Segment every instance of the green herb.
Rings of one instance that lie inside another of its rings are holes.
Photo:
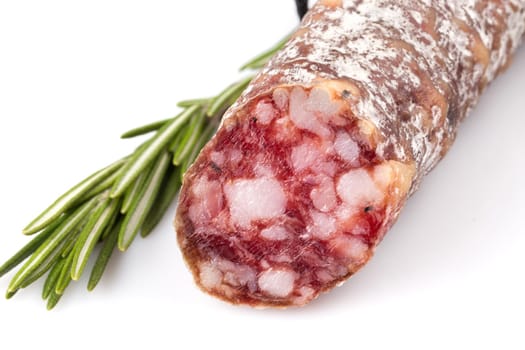
[[[88,290],[93,290],[100,280],[115,249],[127,250],[139,231],[143,237],[151,233],[160,220],[180,189],[182,176],[195,159],[202,148],[215,133],[224,113],[242,93],[255,75],[252,71],[248,76],[229,86],[214,97],[181,101],[177,104],[182,110],[177,116],[135,128],[124,133],[121,137],[126,139],[153,132],[151,137],[145,141],[131,154],[96,172],[67,191],[23,229],[25,235],[35,234],[34,238],[0,267],[0,277],[25,261],[11,280],[5,297],[9,298],[47,273],[42,294],[48,309],[54,308],[69,284],[82,276],[88,261],[94,253],[96,244],[102,244],[89,278]],[[286,37],[275,46],[245,64],[240,70],[260,70],[290,37]]]

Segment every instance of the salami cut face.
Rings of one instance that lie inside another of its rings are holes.
[[[371,251],[383,234],[389,218],[406,194],[410,183],[411,169],[404,164],[379,158],[374,150],[373,138],[362,131],[358,121],[352,118],[342,98],[323,88],[306,89],[295,87],[275,89],[273,94],[261,97],[245,108],[245,114],[230,118],[195,165],[191,188],[183,192],[180,201],[180,222],[181,242],[202,287],[222,297],[244,303],[301,304],[346,278],[368,260]]]
[[[525,1],[333,1],[325,0],[317,2],[287,45],[254,80],[240,99],[227,113],[222,125],[185,176],[175,222],[180,247],[197,283],[202,289],[227,301],[258,306],[301,306],[345,280],[366,263],[385,234],[395,221],[408,196],[416,189],[422,178],[444,155],[454,140],[459,123],[474,104],[483,89],[505,65],[522,36],[525,25]]]

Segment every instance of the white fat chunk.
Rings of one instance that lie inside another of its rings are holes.
[[[385,189],[392,183],[394,175],[394,172],[392,168],[389,164],[385,163],[386,164],[381,164],[376,166],[374,169],[374,179],[377,184],[382,188]]]
[[[331,161],[319,161],[319,160],[313,164],[312,169],[315,173],[329,175],[327,176],[333,177],[336,173],[338,169],[337,165],[335,162]]]
[[[241,151],[237,149],[232,149],[229,153],[229,160],[232,166],[234,166],[238,164],[242,159],[243,156],[242,151]]]
[[[220,167],[224,165],[225,160],[225,156],[223,152],[211,152],[210,157],[210,158],[216,165]]]
[[[339,196],[345,203],[353,207],[365,207],[371,204],[380,202],[384,197],[384,193],[378,188],[373,180],[368,173],[368,172],[363,169],[355,169],[357,170],[352,170],[341,176],[337,184],[336,189]]]
[[[283,88],[278,88],[274,90],[272,97],[276,105],[279,109],[283,111],[288,108],[288,105],[289,95],[287,90]]]
[[[323,121],[327,122],[336,116],[340,108],[340,104],[332,100],[330,96],[329,92],[324,89],[320,88],[313,88],[310,92],[308,99],[305,105],[305,109],[308,111],[311,111],[319,115]]]
[[[298,128],[309,131],[324,138],[329,138],[332,134],[326,125],[318,120],[313,111],[308,111],[306,108],[307,94],[302,88],[296,87],[292,91],[290,97],[290,104],[289,108],[290,118],[292,121]]]
[[[205,217],[205,213],[202,205],[199,201],[198,203],[193,204],[189,207],[188,214],[190,220],[194,223],[207,221],[209,218]]]
[[[201,265],[199,269],[199,276],[201,284],[207,289],[211,289],[215,288],[221,284],[222,280],[222,272],[210,263],[206,262]]]
[[[321,239],[328,239],[336,230],[336,220],[332,217],[327,214],[312,210],[310,214],[313,222],[313,226],[308,227],[308,229],[314,237]]]
[[[247,266],[242,265],[236,267],[236,268],[224,273],[224,282],[232,286],[236,287],[243,286],[247,286],[252,292],[256,290],[255,280],[256,274],[253,269],[252,269]]]
[[[262,177],[271,177],[275,174],[274,173],[272,169],[271,166],[268,165],[261,162],[260,163],[258,162],[254,167],[253,171],[254,171],[255,176]]]
[[[335,213],[338,220],[343,222],[346,221],[351,218],[360,211],[357,207],[351,206],[345,203],[336,208],[336,213]]]
[[[284,240],[288,238],[289,234],[287,230],[282,226],[278,225],[274,225],[269,227],[262,230],[261,229],[260,235],[264,238],[268,240],[276,240],[274,241]]]
[[[334,186],[333,180],[329,177],[323,177],[319,185],[313,189],[310,194],[310,198],[315,208],[322,212],[326,212],[331,210],[335,207],[337,203],[337,199]]]
[[[271,295],[271,296],[283,298],[288,296],[292,292],[294,287],[295,277],[294,273],[292,271],[281,269],[270,269],[263,272],[260,276],[258,280],[258,285],[260,289],[267,294]]]
[[[221,184],[217,181],[211,180],[213,181],[208,180],[207,177],[201,177],[196,180],[192,189],[196,204],[192,206],[193,214],[191,211],[189,215],[195,217],[210,218],[215,217],[222,210],[223,204],[223,200]],[[198,214],[197,211],[204,211]]]
[[[255,159],[255,164],[253,168],[254,173],[256,177],[268,177],[270,178],[274,176],[274,172],[270,164],[268,163],[263,154],[259,154]]]
[[[290,263],[294,261],[294,260],[291,256],[287,254],[281,253],[281,254],[274,256],[272,256],[272,260],[275,262],[280,263]]]
[[[292,165],[296,171],[301,171],[311,167],[320,160],[322,156],[320,151],[314,144],[309,142],[306,142],[302,144],[293,148],[291,155]]]
[[[334,280],[334,276],[326,269],[320,269],[316,271],[316,277],[320,282],[325,283],[331,282]]]
[[[220,271],[222,278],[221,284],[224,292],[224,284],[226,284],[235,287],[243,286],[247,286],[250,291],[253,292],[257,289],[256,282],[256,274],[254,270],[250,267],[246,265],[237,264],[229,260],[220,258],[217,258],[213,260],[215,268]]]
[[[261,124],[266,125],[270,123],[276,116],[276,112],[271,103],[265,101],[261,101],[256,104],[255,112],[257,119]]]
[[[236,224],[244,228],[248,227],[253,220],[268,219],[278,217],[284,213],[286,204],[286,196],[280,184],[277,180],[270,178],[263,177],[254,179],[240,179],[224,185],[224,189],[227,199],[232,220]]]
[[[315,293],[315,290],[309,287],[305,286],[304,286],[299,289],[299,294],[301,295],[294,300],[294,304],[300,305],[304,305],[307,302],[312,299]]]
[[[334,143],[334,147],[336,152],[341,158],[347,162],[351,163],[355,163],[358,159],[360,150],[358,144],[352,139],[348,133],[344,132],[338,132],[335,139]]]
[[[346,236],[342,237],[341,236],[332,240],[332,244],[337,251],[353,261],[357,262],[361,261],[366,258],[368,250],[368,246],[359,239],[354,237],[350,237]]]

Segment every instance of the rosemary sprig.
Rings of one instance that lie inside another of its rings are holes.
[[[177,116],[132,129],[121,135],[124,139],[152,133],[151,137],[140,145],[133,153],[96,172],[67,191],[23,229],[25,235],[35,234],[34,238],[0,267],[0,277],[27,260],[16,273],[10,282],[6,294],[8,299],[47,273],[42,293],[48,309],[55,307],[69,284],[82,276],[88,261],[95,252],[95,247],[99,242],[102,247],[97,257],[88,282],[88,290],[93,290],[99,282],[110,259],[116,248],[122,251],[128,249],[139,231],[143,237],[151,233],[160,220],[180,189],[182,176],[195,159],[203,146],[214,134],[224,113],[242,93],[254,76],[254,72],[260,69],[286,43],[287,37],[276,45],[245,64],[240,70],[251,70],[249,75],[226,88],[215,97],[181,101],[177,104],[182,110]]]

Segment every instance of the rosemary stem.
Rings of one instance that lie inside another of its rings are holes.
[[[127,250],[139,231],[143,237],[151,233],[178,193],[184,173],[193,162],[206,142],[213,136],[225,112],[243,92],[255,75],[251,71],[248,76],[228,86],[214,97],[185,100],[177,104],[184,110],[173,118],[153,122],[127,131],[120,137],[127,138],[153,133],[151,137],[141,144],[128,156],[92,174],[63,194],[23,229],[24,235],[36,234],[34,238],[0,267],[0,277],[18,265],[22,264],[11,280],[5,297],[9,298],[48,272],[42,292],[42,297],[47,300],[47,309],[55,307],[70,282],[80,278],[94,250],[95,245],[101,242],[102,246],[90,275],[87,290],[92,290],[100,280],[115,249]],[[273,47],[245,64],[240,70],[258,70],[289,40],[289,35]]]

